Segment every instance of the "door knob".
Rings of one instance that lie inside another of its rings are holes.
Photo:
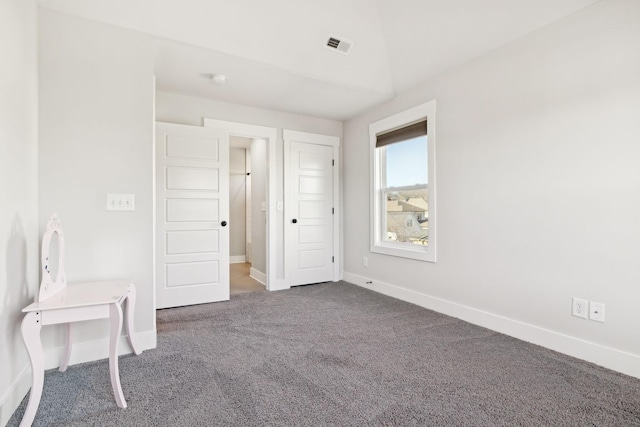
[[[295,224],[297,223],[297,219],[292,219],[292,223]]]
[[[227,225],[227,222],[226,221],[222,221],[221,224],[222,228],[223,227]]]

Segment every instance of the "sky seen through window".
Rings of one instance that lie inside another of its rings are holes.
[[[395,187],[419,185],[426,185],[428,182],[428,156],[427,151],[428,143],[427,136],[425,135],[397,143],[386,145],[386,159],[387,187]]]

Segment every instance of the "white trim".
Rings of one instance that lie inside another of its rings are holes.
[[[250,175],[252,171],[251,158],[251,144],[248,144],[249,146],[245,148],[245,172],[247,173],[245,181],[245,255],[245,262],[251,262],[252,258],[252,234],[253,230],[252,225],[252,181]]]
[[[291,289],[287,281],[283,279],[279,279],[274,282],[275,283],[270,283],[270,291],[275,291]]]
[[[203,126],[226,129],[230,135],[251,138],[264,138],[267,142],[268,147],[267,162],[267,207],[266,218],[267,222],[266,245],[266,274],[265,285],[267,290],[279,290],[280,288],[272,285],[276,280],[276,255],[277,251],[276,240],[277,235],[276,226],[276,207],[277,195],[276,188],[277,158],[276,154],[277,136],[277,129],[275,128],[208,118],[203,118]]]
[[[410,290],[394,285],[351,273],[344,272],[344,281],[429,309],[535,344],[614,370],[640,379],[640,355],[633,354],[550,330],[468,306]]]
[[[287,261],[287,253],[289,246],[288,242],[291,238],[291,232],[287,222],[290,220],[289,212],[291,212],[290,201],[290,184],[289,180],[290,168],[290,141],[287,137],[287,131],[283,130],[283,186],[284,206],[283,210],[284,224],[283,236],[284,240],[284,279],[285,289],[291,288],[291,283],[289,271],[289,263]]]
[[[236,256],[230,256],[229,259],[230,264],[244,263],[248,262],[246,260],[246,255],[240,255]]]
[[[333,224],[333,251],[334,255],[333,278],[334,282],[341,280],[342,276],[341,273],[342,257],[340,249],[340,219],[341,215],[340,192],[340,176],[339,172],[340,168],[340,158],[339,145],[340,139],[336,137],[333,147],[333,157],[334,161],[333,174],[333,203],[334,207]]]
[[[341,279],[340,228],[340,223],[339,219],[341,215],[340,196],[340,177],[339,173],[340,167],[340,137],[334,136],[326,135],[283,129],[284,151],[284,192],[285,204],[284,208],[285,218],[285,230],[284,241],[286,246],[290,238],[289,233],[290,228],[286,226],[287,224],[287,211],[292,210],[289,205],[290,195],[290,184],[289,180],[290,168],[290,153],[291,141],[295,140],[313,144],[332,147],[334,164],[333,171],[333,204],[334,208],[333,223],[333,255],[334,259],[333,268],[333,281],[335,282]],[[289,268],[287,265],[285,256],[285,281],[290,288],[290,279]]]
[[[31,385],[31,365],[27,364],[0,401],[0,425],[6,425],[17,408],[30,389]],[[69,365],[73,365],[108,358],[109,338],[73,343],[71,357]],[[60,360],[65,347],[61,346],[43,349],[44,369],[53,369],[59,367]],[[155,330],[136,333],[136,342],[141,351],[157,348],[157,335]],[[119,355],[123,355],[133,353],[127,338],[125,334],[119,338],[118,344]]]
[[[109,337],[97,340],[73,343],[71,357],[69,365],[71,365],[104,359],[108,358]],[[43,353],[45,369],[52,369],[58,367],[62,353],[66,347],[65,346],[46,348]],[[157,348],[157,335],[156,331],[136,332],[136,339],[137,345],[142,351]],[[126,335],[121,335],[118,342],[119,355],[131,354],[133,352],[130,346]]]
[[[265,285],[266,279],[266,275],[252,267],[250,269],[250,277],[264,285]]]
[[[6,426],[13,414],[29,391],[31,387],[31,368],[29,364],[27,364],[2,397],[0,401],[0,425]]]
[[[436,100],[428,102],[375,122],[369,125],[370,145],[370,248],[371,252],[432,262],[436,262],[436,132]],[[376,147],[376,135],[405,126],[427,118],[428,156],[428,172],[429,242],[428,246],[413,245],[405,243],[386,242],[382,235],[383,231],[381,227],[384,206],[381,197],[380,177],[378,173],[381,169],[382,160]]]
[[[319,145],[330,146],[337,148],[340,146],[340,138],[336,136],[327,135],[305,132],[283,129],[283,140],[297,140],[302,141],[306,143]]]
[[[152,150],[152,168],[151,172],[152,192],[152,277],[152,307],[153,311],[152,318],[153,330],[157,331],[157,321],[156,317],[157,303],[156,299],[157,279],[157,198],[156,167],[157,165],[156,156],[156,77],[154,74],[152,87],[153,95],[153,117],[151,146]]]

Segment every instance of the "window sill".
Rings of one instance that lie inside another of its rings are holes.
[[[376,253],[417,260],[431,262],[436,262],[434,248],[428,247],[422,247],[409,244],[384,242],[383,244],[379,242],[370,247],[371,252]]]

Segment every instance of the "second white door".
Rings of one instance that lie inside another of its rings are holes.
[[[334,146],[329,145],[338,138],[289,131],[284,134],[288,152],[286,179],[288,201],[286,212],[287,230],[285,263],[291,286],[331,281],[335,280],[334,269],[335,264],[334,237],[334,220],[336,210],[334,204]]]

